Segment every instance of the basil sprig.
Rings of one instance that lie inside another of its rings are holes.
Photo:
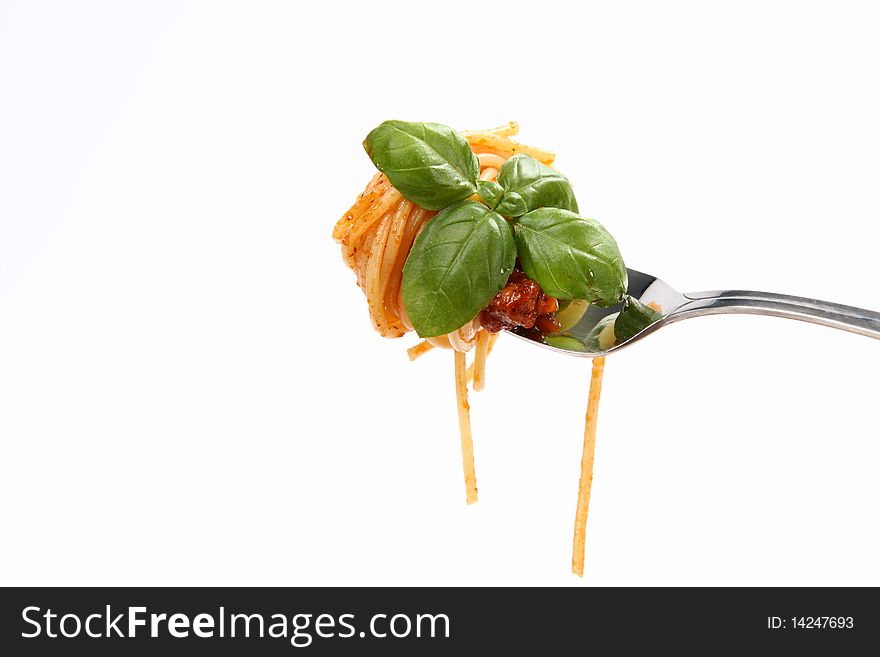
[[[483,202],[491,209],[495,210],[505,194],[504,189],[497,182],[491,181],[484,181],[480,180],[478,183],[478,194]]]
[[[433,337],[454,331],[475,317],[504,286],[518,258],[526,275],[537,282],[547,294],[562,300],[577,298],[603,306],[619,303],[627,287],[626,269],[614,239],[597,221],[579,216],[577,203],[567,178],[525,154],[512,157],[500,168],[497,182],[479,181],[479,162],[463,135],[442,124],[386,121],[369,133],[363,145],[375,165],[404,197],[426,209],[441,210],[418,235],[403,268],[402,297],[409,320],[420,337]]]

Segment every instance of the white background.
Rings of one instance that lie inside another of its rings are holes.
[[[557,3],[424,3],[75,3],[3,2],[0,12],[0,584],[418,585],[422,584],[679,585],[880,585],[880,431],[877,418],[880,342],[811,325],[760,317],[714,317],[676,324],[607,361],[583,582],[568,572],[589,365],[503,338],[489,361],[487,390],[471,398],[480,503],[465,506],[450,353],[434,352],[411,364],[403,351],[416,339],[383,340],[371,331],[365,303],[329,232],[373,172],[359,142],[372,127],[387,118],[436,121],[469,130],[519,120],[524,141],[559,152],[558,165],[574,182],[583,213],[601,219],[616,237],[629,265],[660,276],[683,291],[736,287],[785,292],[880,309],[877,278],[880,160],[880,19],[869,3]]]

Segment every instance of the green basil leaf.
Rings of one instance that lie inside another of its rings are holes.
[[[403,270],[402,295],[407,315],[416,332],[422,337],[435,337],[456,330],[474,318],[504,286],[515,264],[516,250],[512,229],[508,221],[481,203],[466,201],[447,208],[429,221],[416,240],[408,256]]]
[[[505,192],[496,209],[502,215],[513,217],[518,217],[526,213],[529,209],[524,198],[518,192]]]
[[[496,181],[483,181],[481,180],[477,182],[478,193],[480,197],[490,209],[495,210],[504,193],[503,189]]]
[[[633,297],[627,295],[622,309],[615,322],[614,331],[617,343],[622,343],[631,338],[655,322],[661,319],[662,315]]]
[[[364,148],[376,167],[386,175],[394,187],[407,199],[427,209],[438,210],[465,199],[477,192],[476,181],[479,175],[479,161],[462,135],[445,125],[433,123],[415,123],[400,121],[386,121],[370,132],[364,142]]]
[[[577,203],[568,179],[563,175],[526,154],[519,154],[507,160],[500,170],[498,176],[498,183],[509,193],[516,193],[524,202],[525,209],[517,208],[518,214],[512,214],[508,216],[519,216],[540,207],[553,207],[578,212]]]
[[[514,222],[518,253],[523,270],[528,277],[538,282],[545,293],[560,299],[579,298],[604,307],[618,303],[627,289],[627,271],[615,240],[600,223],[565,210],[556,208],[539,208],[524,215]]]

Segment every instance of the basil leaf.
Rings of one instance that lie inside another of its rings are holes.
[[[520,207],[516,209],[517,214],[512,214],[508,216],[519,216],[540,207],[554,207],[577,212],[578,206],[569,182],[563,175],[526,154],[519,154],[507,160],[501,168],[498,175],[498,183],[509,193],[516,193],[524,202],[524,209]]]
[[[655,322],[662,318],[661,314],[633,297],[627,295],[622,309],[615,322],[614,331],[618,344],[628,340]]]
[[[415,123],[400,121],[386,121],[369,133],[364,142],[364,148],[376,167],[386,175],[394,187],[407,199],[427,209],[438,210],[465,199],[477,192],[476,181],[479,175],[479,161],[462,135],[445,125],[433,123]]]
[[[508,221],[481,203],[466,201],[447,208],[430,220],[418,237],[408,256],[403,270],[402,295],[407,315],[416,332],[422,337],[435,337],[456,330],[474,318],[504,286],[516,261],[516,249],[512,230]]]
[[[600,223],[565,210],[554,208],[539,208],[524,215],[514,222],[519,258],[526,275],[539,283],[545,293],[560,299],[581,298],[602,307],[618,304],[627,288],[627,271],[615,240]]]
[[[524,198],[518,192],[505,192],[496,209],[500,214],[512,217],[518,217],[526,213],[529,209]]]
[[[478,193],[480,197],[490,209],[495,210],[504,193],[503,189],[497,182],[491,181],[485,181],[479,180],[477,183]]]

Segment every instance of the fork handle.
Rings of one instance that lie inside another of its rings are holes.
[[[717,291],[690,293],[684,295],[687,301],[666,316],[666,322],[672,322],[698,316],[716,314],[755,314],[776,316],[808,322],[839,329],[878,339],[880,339],[880,313],[864,309],[812,299],[780,294],[741,290],[723,290]]]

